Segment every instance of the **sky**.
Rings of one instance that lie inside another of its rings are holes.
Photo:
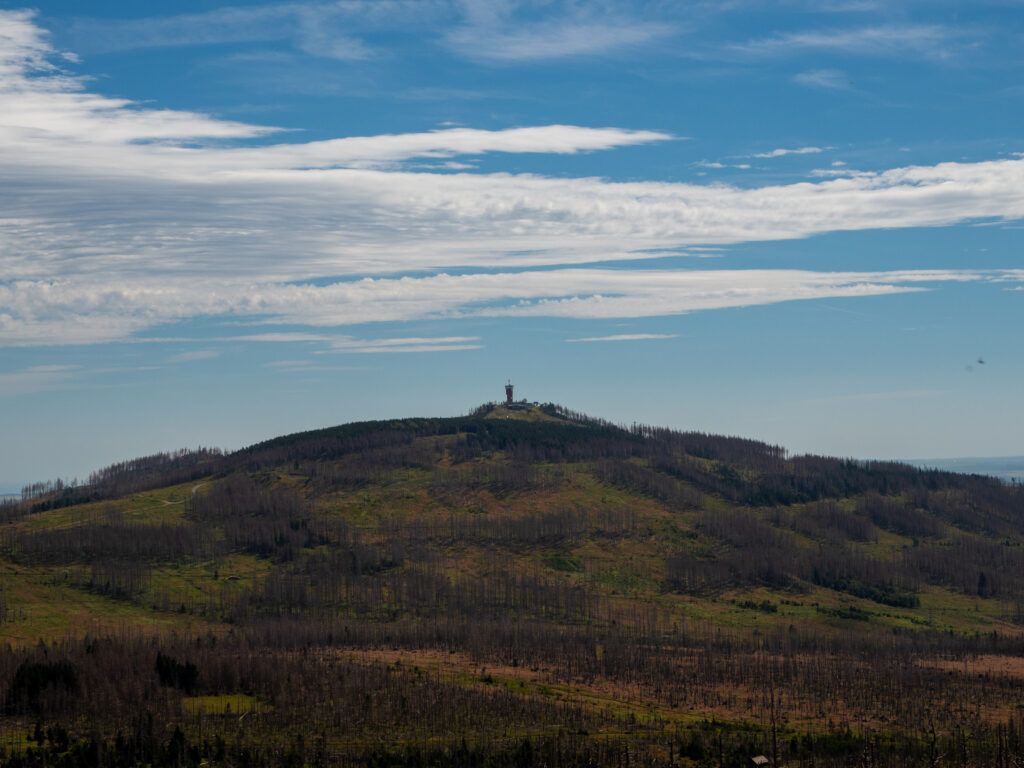
[[[113,461],[186,446],[236,448],[284,433],[365,419],[464,413],[515,383],[517,397],[555,402],[605,418],[755,437],[799,451],[866,458],[1024,455],[1024,133],[1024,2],[996,1],[560,2],[556,0],[343,0],[272,2],[40,0],[29,7],[0,0],[0,491],[41,479],[81,477]]]

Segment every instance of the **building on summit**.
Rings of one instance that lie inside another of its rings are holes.
[[[504,407],[509,410],[518,411],[528,411],[540,404],[536,402],[531,403],[524,399],[517,401],[514,398],[513,390],[514,386],[509,379],[505,386],[505,400]]]

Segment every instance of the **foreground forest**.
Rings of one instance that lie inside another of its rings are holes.
[[[1024,487],[989,478],[915,469],[907,465],[788,455],[783,449],[750,440],[606,423],[549,404],[520,412],[489,404],[464,417],[359,423],[279,438],[233,453],[203,450],[156,455],[108,467],[78,486],[40,482],[0,509],[0,763],[12,766],[235,766],[320,765],[429,766],[743,766],[756,754],[786,766],[1023,766],[1024,750]]]

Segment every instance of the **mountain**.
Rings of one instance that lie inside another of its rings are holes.
[[[907,460],[910,464],[924,468],[933,468],[952,472],[989,475],[1008,481],[1019,481],[1024,482],[1024,456],[1012,456],[1008,457],[976,457],[933,459],[921,459]]]
[[[954,754],[961,765],[1008,765],[1024,756],[1024,713],[1019,706],[1024,650],[1024,489],[992,479],[891,463],[790,455],[782,448],[751,440],[643,426],[620,426],[554,406],[482,406],[464,417],[365,422],[284,436],[235,452],[183,451],[140,458],[99,470],[84,486],[38,483],[25,500],[0,504],[0,695],[4,695],[0,761],[9,764],[325,765],[340,762],[381,765],[742,765],[758,753],[786,765],[927,765]]]

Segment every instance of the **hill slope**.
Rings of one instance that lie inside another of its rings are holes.
[[[537,762],[540,750],[565,750],[566,759],[621,763],[624,748],[653,759],[723,762],[757,749],[782,759],[859,760],[863,749],[876,749],[876,762],[943,749],[1010,750],[1007,733],[1024,733],[1013,692],[1024,642],[1024,490],[988,478],[921,470],[905,465],[798,456],[756,441],[643,427],[626,429],[549,405],[518,412],[486,405],[467,417],[368,422],[285,436],[230,454],[202,451],[148,457],[99,471],[83,488],[37,487],[31,499],[3,506],[0,636],[13,645],[0,659],[0,691],[7,691],[7,727],[16,730],[41,717],[106,735],[140,706],[181,731],[204,760],[233,765],[241,753],[200,748],[200,733],[228,736],[271,765],[288,748],[305,760],[404,750],[470,743],[481,760]],[[124,749],[157,753],[179,737],[169,730]],[[324,742],[298,744],[291,723],[315,723]],[[61,658],[74,670],[74,685],[53,671]]]

